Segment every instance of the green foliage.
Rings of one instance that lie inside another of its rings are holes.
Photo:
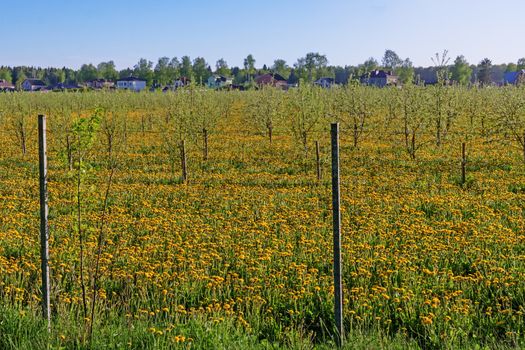
[[[100,126],[101,116],[103,113],[103,109],[98,108],[92,115],[88,117],[83,117],[79,118],[77,122],[73,124],[73,128],[72,129],[76,137],[80,142],[78,146],[83,149],[86,149],[92,146],[94,141],[96,137],[96,134]]]
[[[114,81],[119,78],[119,75],[117,70],[116,69],[115,64],[112,60],[107,62],[102,62],[97,65],[98,76],[101,78],[112,81]]]
[[[162,86],[167,85],[167,84],[172,82],[176,78],[171,74],[172,72],[170,68],[170,61],[168,57],[161,57],[156,65],[154,71],[154,79],[156,83],[162,85]]]
[[[275,124],[282,122],[283,111],[284,95],[283,91],[269,86],[266,86],[258,91],[251,92],[248,100],[245,106],[246,110],[247,123],[260,133],[268,136],[271,145]]]
[[[244,68],[246,75],[247,80],[249,81],[253,80],[253,77],[255,73],[255,63],[256,61],[252,54],[249,54],[244,60],[243,62]]]
[[[428,100],[426,96],[427,91],[422,87],[411,85],[404,86],[402,97],[402,112],[401,112],[404,129],[405,143],[405,148],[412,159],[415,159],[417,150],[422,147],[423,143],[420,138],[421,134],[425,133],[430,123],[428,116],[429,106],[424,102]]]
[[[195,81],[195,83],[201,85],[205,85],[207,81],[207,80],[211,74],[210,70],[208,69],[208,65],[205,59],[201,57],[198,57],[194,59],[192,68],[193,74]]]
[[[394,71],[400,66],[402,65],[403,61],[397,54],[394,50],[387,49],[384,54],[382,61],[382,66],[386,69]]]
[[[74,141],[72,145],[72,151],[73,157],[76,157],[75,166],[85,170],[93,165],[85,161],[87,153],[92,148],[97,137],[97,134],[99,130],[102,116],[104,112],[100,107],[95,112],[88,117],[81,117],[73,124],[71,129],[73,134]]]
[[[371,90],[367,89],[363,89],[356,85],[350,85],[348,86],[334,91],[333,103],[331,107],[331,112],[336,121],[340,122],[342,125],[342,129],[345,130],[352,135],[353,143],[353,148],[358,148],[361,140],[366,134],[368,125],[367,124],[372,113],[370,104],[371,102]]]
[[[325,112],[328,106],[324,97],[326,91],[323,89],[310,84],[300,84],[299,88],[289,91],[287,100],[290,112],[289,121],[289,127],[297,143],[302,146],[304,153],[304,157],[307,158],[308,154],[311,133],[315,131],[317,126],[325,116]]]
[[[396,71],[397,76],[398,74],[399,81],[403,84],[412,84],[414,80],[414,69],[411,61],[407,58],[402,64]]]
[[[98,72],[96,67],[92,64],[83,64],[80,69],[79,73],[78,74],[78,78],[80,82],[84,82],[96,79],[98,78]]]
[[[220,58],[216,63],[216,74],[217,74],[224,76],[229,76],[231,72],[226,61],[224,58]]]
[[[479,63],[478,82],[483,86],[489,85],[491,82],[492,67],[492,63],[490,59],[486,58]]]
[[[525,69],[525,58],[520,58],[517,62],[516,70],[521,70]]]
[[[8,82],[8,83],[12,83],[12,75],[10,70],[4,67],[0,67],[0,80],[4,80]]]
[[[312,82],[326,75],[326,68],[328,64],[328,60],[326,56],[321,54],[317,52],[308,52],[304,58],[299,58],[294,66],[297,72],[301,77],[309,82]]]
[[[370,56],[361,66],[361,74],[358,75],[364,74],[370,72],[379,68],[379,64],[377,60],[375,58],[371,57]]]
[[[180,76],[183,77],[189,78],[191,80],[195,79],[194,78],[192,64],[191,60],[189,56],[183,56],[181,60],[180,71]]]
[[[444,50],[441,55],[437,52],[432,59],[436,69],[436,75],[438,84],[447,84],[450,78],[450,74],[448,64],[450,60],[448,56],[448,50]]]
[[[273,64],[272,67],[272,71],[282,76],[286,79],[289,77],[290,73],[290,68],[287,64],[285,60],[281,59],[276,59]]]
[[[516,72],[517,70],[517,65],[514,63],[508,63],[505,70],[505,73],[512,72]]]
[[[328,350],[333,348],[333,342],[312,345],[308,334],[298,326],[288,330],[276,329],[275,339],[268,339],[253,332],[248,332],[231,318],[219,323],[212,320],[196,319],[178,323],[172,326],[162,320],[153,321],[124,319],[117,313],[110,312],[90,345],[79,342],[79,325],[73,319],[56,319],[49,335],[45,323],[31,310],[21,312],[2,305],[0,309],[0,348],[4,350],[23,350],[30,349],[39,350],[52,349],[56,350],[77,349],[81,350],[114,349],[158,350],[167,349],[195,349],[199,350],[218,349],[249,349],[260,350],[283,349],[297,350],[308,349]],[[372,347],[376,349],[419,349],[416,342],[405,340],[399,335],[393,337],[377,332],[363,332],[359,330],[353,330],[346,336],[347,344],[341,349],[366,350]],[[154,332],[164,332],[162,337]]]
[[[145,80],[147,86],[151,86],[153,81],[154,75],[152,68],[153,68],[153,62],[147,60],[143,58],[141,58],[138,63],[134,66],[134,70],[133,72],[135,76],[136,77]]]
[[[451,70],[451,79],[461,85],[465,85],[469,84],[472,74],[472,70],[469,65],[464,56],[457,56],[454,62],[454,64]]]

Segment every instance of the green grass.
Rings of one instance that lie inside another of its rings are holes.
[[[91,342],[85,334],[83,326],[76,323],[73,318],[53,318],[51,332],[48,333],[46,323],[33,309],[22,312],[1,306],[0,311],[0,350],[51,349],[135,349],[139,350],[154,349],[295,349],[333,349],[336,343],[329,339],[323,344],[313,344],[310,336],[300,329],[285,329],[278,331],[276,339],[270,340],[262,336],[261,330],[252,329],[249,333],[242,327],[238,326],[235,319],[226,319],[220,322],[203,319],[194,319],[171,326],[172,330],[164,331],[169,326],[167,322],[154,323],[142,320],[132,320],[113,314],[108,315],[103,322],[96,325]],[[383,335],[364,333],[356,330],[348,333],[343,349],[420,349],[416,341],[408,341],[399,336],[392,338]],[[185,337],[184,341],[177,342],[177,338]],[[163,334],[155,333],[162,330]]]

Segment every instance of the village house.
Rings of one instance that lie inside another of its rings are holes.
[[[175,89],[180,88],[186,86],[188,86],[191,82],[192,81],[188,78],[183,76],[174,81],[173,88]]]
[[[40,91],[45,89],[46,88],[46,84],[41,80],[37,79],[27,79],[23,81],[21,86],[22,90],[27,91]]]
[[[174,83],[173,84],[169,84],[165,86],[162,90],[163,92],[174,91],[180,88],[190,85],[191,81],[191,80],[186,77],[181,77],[172,82]]]
[[[229,88],[233,83],[233,79],[228,77],[225,77],[221,75],[213,75],[208,78],[207,85],[210,88],[214,89]]]
[[[323,88],[330,88],[335,84],[335,80],[334,78],[326,77],[322,77],[314,82],[314,84]]]
[[[122,78],[117,80],[117,88],[119,89],[126,90],[141,91],[145,89],[146,87],[146,81],[138,78],[132,77],[128,77],[126,78]]]
[[[525,83],[525,70],[519,70],[521,71],[513,72],[506,72],[504,75],[504,84],[507,85],[517,85]]]
[[[86,82],[86,86],[93,89],[107,89],[114,88],[116,84],[112,81],[104,79],[95,79]]]
[[[0,79],[0,91],[13,91],[15,90],[15,86],[12,84],[3,79]]]
[[[286,79],[279,74],[275,73],[266,73],[255,78],[255,81],[258,86],[270,86],[279,88],[283,89],[287,89],[288,88],[288,84]]]
[[[365,74],[361,76],[361,83],[366,85],[379,87],[383,87],[391,85],[397,85],[398,81],[398,76],[393,75],[391,71],[377,70]]]

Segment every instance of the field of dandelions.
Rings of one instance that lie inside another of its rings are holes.
[[[328,349],[334,346],[330,153],[330,122],[340,122],[344,323],[346,348],[452,349],[519,348],[525,345],[525,90],[518,88],[411,87],[382,89],[353,86],[326,90],[305,86],[284,92],[271,89],[241,92],[206,91],[195,87],[170,93],[87,92],[83,93],[0,94],[0,349],[137,349],[156,348],[205,349]],[[47,115],[48,133],[52,331],[41,317],[37,115]],[[466,143],[466,179],[461,180],[461,143]],[[319,141],[321,178],[317,177],[315,142]],[[186,179],[182,174],[181,145],[184,140]]]

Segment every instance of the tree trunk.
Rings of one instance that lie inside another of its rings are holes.
[[[70,138],[70,137],[69,133],[66,137],[66,147],[68,163],[69,171],[72,171],[73,169],[73,159],[72,150],[72,146]]]
[[[525,164],[525,130],[523,133],[522,143],[523,153],[523,157],[524,159],[523,160]]]
[[[108,146],[107,150],[108,154],[108,163],[111,163],[112,158],[113,142],[113,135],[110,133],[108,133],[107,136]]]
[[[183,140],[182,139],[180,147],[181,155],[182,176],[182,181],[183,183],[187,181],[187,162],[186,158],[185,141]]]
[[[305,155],[305,159],[309,158],[308,157],[308,152],[307,137],[307,133],[308,132],[304,131],[302,133],[302,138],[303,144]]]
[[[354,121],[353,139],[354,143],[353,141],[354,148],[357,148],[358,144],[358,139],[359,135],[358,126],[356,122]]]
[[[207,161],[208,159],[208,134],[206,128],[203,128],[203,143],[204,141],[203,156],[204,160]]]
[[[436,122],[436,143],[438,147],[441,145],[441,118],[439,115],[438,118]]]
[[[404,131],[405,141],[405,145],[408,150],[409,147],[409,137],[408,122],[407,117],[405,117],[404,122]]]
[[[415,156],[416,150],[416,135],[415,131],[412,132],[411,145],[411,156],[414,161],[416,158],[416,154]]]
[[[25,155],[26,153],[26,135],[25,130],[23,126],[24,125],[21,125],[20,132],[20,136],[21,146],[22,154]]]

